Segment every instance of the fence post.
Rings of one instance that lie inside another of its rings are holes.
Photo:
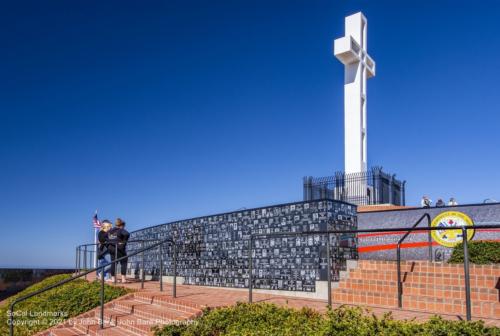
[[[142,251],[141,256],[141,289],[144,289],[145,271],[144,268],[144,251]],[[141,241],[141,249],[144,250],[144,241]]]
[[[95,259],[95,263],[94,267],[95,269],[98,265],[99,253],[98,254],[99,250],[99,244],[95,244],[94,247]]]
[[[76,247],[75,262],[75,275],[79,273],[79,246]]]
[[[394,204],[393,198],[394,194],[393,196],[394,181],[395,175],[392,175],[389,180],[389,202],[390,204]]]
[[[252,303],[253,299],[252,295],[253,285],[253,278],[252,274],[253,270],[253,260],[252,256],[253,242],[253,236],[252,233],[250,237],[249,248],[249,303]]]
[[[307,177],[303,177],[303,195],[304,201],[309,201],[313,198],[309,195],[311,195],[311,187],[312,189],[310,178],[310,177],[305,176]]]
[[[84,270],[87,270],[87,245],[85,245],[84,248]],[[85,280],[87,279],[87,275],[85,275]]]
[[[113,264],[114,268],[114,282],[115,286],[117,282],[118,266],[118,265],[116,261],[118,259],[117,254],[117,244],[114,244],[115,260]]]
[[[469,262],[468,244],[467,237],[467,227],[463,225],[462,230],[463,243],[464,265],[465,290],[466,300],[466,317],[467,321],[471,321],[471,308],[470,285]]]
[[[331,309],[332,306],[331,287],[331,253],[330,248],[331,250],[330,243],[330,235],[328,232],[327,237],[327,277],[328,285],[327,283],[328,293],[328,305]]]
[[[104,327],[104,282],[104,273],[105,269],[104,265],[101,269],[101,275],[100,302],[100,322],[99,320],[100,328],[103,329]]]
[[[428,230],[428,248],[429,258],[429,262],[431,262],[433,261],[433,257],[432,240],[432,231],[430,230]],[[431,226],[431,221],[430,216],[427,212],[426,214],[427,222],[429,229]]]
[[[398,306],[401,310],[402,306],[402,294],[403,288],[402,290],[401,270],[401,257],[400,244],[398,241],[397,248],[397,275],[398,295]]]
[[[177,297],[176,292],[176,285],[177,267],[177,250],[176,243],[173,243],[173,297],[175,298]]]
[[[163,242],[161,242],[159,247],[160,249],[160,267],[159,271],[160,271],[159,277],[160,287],[160,291],[163,291]]]
[[[406,205],[405,194],[405,187],[406,181],[404,181],[402,182],[401,191],[401,199],[402,199],[401,203],[403,203],[400,205],[404,206]]]

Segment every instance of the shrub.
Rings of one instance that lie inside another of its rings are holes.
[[[468,241],[469,261],[476,264],[489,264],[500,263],[500,242],[492,241]],[[464,259],[463,250],[463,243],[458,243],[453,249],[452,255],[448,261],[450,263],[463,263]]]
[[[239,303],[235,306],[204,311],[203,315],[190,323],[153,328],[156,336],[235,336],[239,335],[252,336],[302,336],[306,335],[323,336],[348,336],[391,335],[395,336],[404,335],[436,336],[447,335],[457,336],[467,335],[471,336],[480,335],[500,336],[500,328],[490,327],[485,327],[483,322],[448,321],[436,316],[424,323],[418,323],[412,320],[406,321],[394,320],[389,312],[380,318],[369,314],[368,310],[357,307],[341,307],[323,314],[307,308],[297,310],[289,308],[279,307],[273,304],[263,303],[253,304]]]
[[[284,308],[271,304],[251,304],[239,303],[231,307],[210,310],[206,310],[203,315],[192,323],[171,326],[167,326],[162,329],[156,328],[156,335],[166,336],[195,335],[199,336],[220,335],[304,335],[310,334],[314,336],[318,334],[322,324],[322,316],[317,312],[307,308],[299,310]]]
[[[44,330],[64,320],[78,315],[99,306],[100,302],[100,283],[95,281],[90,283],[82,279],[77,279],[28,299],[15,305],[14,309],[15,335],[21,336],[26,335],[32,335],[39,331]],[[49,277],[40,282],[29,287],[17,294],[9,298],[5,304],[0,307],[0,335],[9,335],[8,314],[9,306],[14,299],[36,291],[71,277],[71,274],[62,274]],[[129,292],[127,289],[105,285],[104,297],[106,302],[112,300]]]

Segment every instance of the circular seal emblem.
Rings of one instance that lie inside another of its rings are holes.
[[[462,242],[463,238],[462,229],[451,229],[449,228],[467,226],[473,227],[474,223],[470,217],[464,213],[456,211],[446,211],[441,213],[432,220],[431,227],[436,227],[443,228],[443,230],[433,230],[431,234],[434,240],[441,245],[447,247],[452,247]],[[473,237],[475,232],[474,228],[467,231],[467,239],[469,242]]]

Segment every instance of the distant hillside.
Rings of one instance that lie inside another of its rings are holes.
[[[66,269],[24,269],[4,268],[0,268],[0,301],[1,301],[15,294],[31,285],[41,281],[49,276],[66,273],[70,273],[74,270]]]

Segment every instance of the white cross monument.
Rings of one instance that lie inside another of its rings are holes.
[[[375,76],[375,63],[367,53],[367,18],[360,12],[345,18],[345,36],[334,41],[334,55],[345,65],[344,94],[345,162],[345,173],[357,173],[367,171],[367,153],[366,94],[366,79]]]

